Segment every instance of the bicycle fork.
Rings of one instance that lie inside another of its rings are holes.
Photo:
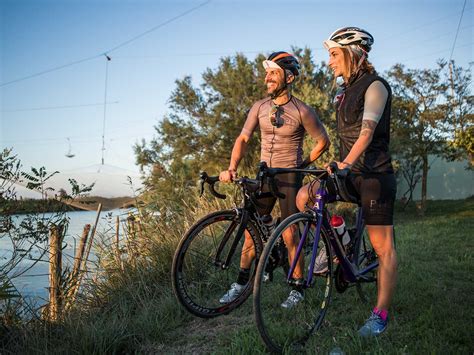
[[[238,221],[234,220],[227,229],[224,236],[219,244],[215,258],[214,265],[221,267],[223,269],[227,269],[236,250],[238,244],[243,235],[246,228],[249,217],[248,212],[244,211],[238,211],[237,215],[241,214],[241,219]],[[221,261],[221,255],[224,249],[233,233],[235,229],[236,224],[240,224],[239,225],[238,229],[224,262]]]

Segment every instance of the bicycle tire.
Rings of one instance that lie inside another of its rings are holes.
[[[310,335],[320,328],[330,302],[332,286],[332,256],[327,231],[322,227],[317,250],[323,249],[328,263],[328,272],[320,276],[314,276],[312,286],[304,291],[304,300],[291,309],[283,309],[280,304],[287,298],[291,289],[289,286],[284,268],[274,269],[272,282],[265,281],[264,277],[266,265],[271,258],[271,253],[274,247],[283,241],[283,232],[289,228],[300,231],[308,224],[310,225],[310,234],[305,247],[305,265],[303,270],[306,276],[311,256],[314,239],[315,222],[309,213],[297,213],[287,218],[279,225],[266,245],[258,264],[254,287],[254,314],[258,330],[268,349],[272,352],[278,352],[300,350]]]
[[[354,246],[353,256],[357,256],[357,266],[360,271],[372,263],[378,260],[377,255],[371,244],[365,225],[363,225],[363,230],[359,239]],[[360,300],[364,303],[369,304],[375,304],[377,295],[377,277],[378,267],[365,274],[366,275],[357,282],[356,287]]]
[[[181,240],[174,255],[172,267],[172,286],[178,301],[191,313],[202,318],[211,318],[228,313],[242,304],[251,294],[253,287],[253,281],[256,269],[256,263],[262,251],[262,243],[260,234],[252,221],[248,220],[246,228],[250,235],[255,252],[255,257],[250,271],[251,279],[242,293],[232,302],[225,304],[219,303],[219,299],[237,279],[240,268],[240,259],[244,238],[243,232],[239,239],[237,247],[234,251],[227,267],[223,268],[221,264],[227,257],[240,225],[241,217],[236,210],[225,210],[212,213],[202,218],[191,227]],[[222,249],[219,260],[215,259],[220,246]],[[230,237],[223,242],[225,234]]]

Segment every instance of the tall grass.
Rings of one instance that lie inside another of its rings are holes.
[[[183,203],[179,214],[171,214],[164,210],[157,215],[142,213],[141,218],[143,229],[135,241],[134,250],[128,250],[126,243],[122,244],[122,262],[118,262],[112,250],[112,241],[103,238],[100,250],[100,274],[82,290],[82,296],[62,321],[56,324],[38,323],[12,326],[3,332],[3,353],[92,353],[264,353],[265,349],[254,324],[250,300],[230,315],[209,320],[192,317],[177,303],[171,290],[170,273],[172,257],[179,239],[190,226],[206,213],[231,206],[233,202],[189,197],[189,203]],[[357,329],[369,314],[372,305],[365,305],[359,299],[355,289],[349,289],[343,294],[333,293],[333,298],[322,329],[310,339],[305,349],[307,353],[327,353],[336,346],[346,353],[472,353],[474,349],[473,339],[473,302],[474,199],[460,201],[431,201],[425,217],[417,217],[414,207],[396,213],[396,233],[399,264],[399,280],[393,305],[390,311],[390,324],[387,332],[375,340],[363,341],[357,337]]]

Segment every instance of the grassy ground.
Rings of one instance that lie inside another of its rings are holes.
[[[346,353],[470,353],[474,352],[474,303],[472,295],[474,291],[474,238],[474,199],[460,201],[431,201],[425,217],[417,217],[414,205],[403,211],[396,211],[396,232],[399,267],[399,280],[395,298],[390,314],[390,327],[380,338],[364,342],[356,336],[357,329],[369,314],[372,305],[364,305],[357,296],[355,289],[349,289],[343,294],[333,293],[333,298],[322,329],[311,338],[306,348],[307,353],[327,353],[337,347]],[[178,352],[191,344],[207,344],[202,350],[219,353],[253,353],[265,351],[257,332],[251,313],[250,301],[245,307],[222,319],[208,321],[195,319],[189,325],[190,329],[202,328],[202,332],[177,330],[170,334],[170,339],[180,338],[163,344],[163,351]],[[209,332],[213,333],[213,344],[209,345]],[[180,333],[190,336],[176,336]]]
[[[321,330],[311,338],[304,350],[308,353],[328,353],[336,347],[348,354],[371,353],[456,353],[474,353],[474,303],[472,295],[474,291],[474,199],[458,201],[430,201],[425,217],[417,216],[414,205],[396,213],[396,232],[399,267],[399,282],[390,315],[390,324],[387,332],[375,340],[363,341],[356,336],[357,329],[367,317],[373,305],[362,304],[354,288],[340,295],[334,290],[331,304]],[[125,271],[119,273],[109,270],[107,281],[91,289],[91,295],[82,308],[70,315],[62,324],[52,327],[39,326],[19,329],[11,328],[5,352],[52,353],[69,353],[72,349],[79,353],[246,353],[266,353],[254,323],[251,299],[239,309],[227,316],[206,320],[190,316],[176,301],[169,286],[169,266],[171,255],[181,231],[176,230],[170,235],[154,226],[157,237],[150,242],[150,251],[143,256],[147,261],[132,267],[125,265]],[[196,214],[186,218],[197,220]]]

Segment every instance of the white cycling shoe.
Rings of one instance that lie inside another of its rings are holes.
[[[241,285],[237,283],[233,283],[230,288],[218,301],[222,304],[226,304],[232,302],[241,295],[244,290],[246,287],[246,285]]]

